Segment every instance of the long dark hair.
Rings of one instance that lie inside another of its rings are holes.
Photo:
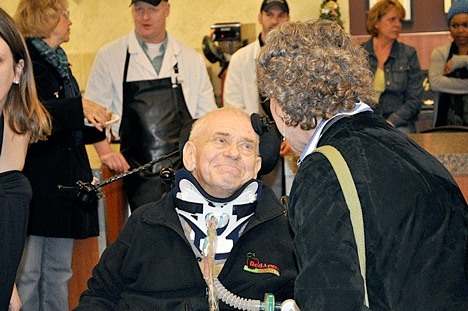
[[[44,140],[51,133],[51,125],[50,116],[38,99],[32,69],[32,63],[27,50],[26,44],[17,27],[14,21],[4,10],[0,8],[0,36],[6,43],[12,52],[15,69],[20,61],[24,61],[24,67],[20,75],[19,84],[13,84],[7,94],[3,111],[8,121],[9,126],[16,134],[23,134],[30,133],[31,141]]]

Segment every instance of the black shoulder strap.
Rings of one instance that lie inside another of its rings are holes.
[[[128,69],[129,62],[130,56],[128,49],[128,47],[126,53],[126,58],[125,63],[123,79],[123,83],[125,83],[127,79]]]

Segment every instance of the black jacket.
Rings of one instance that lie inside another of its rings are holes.
[[[128,221],[116,242],[109,246],[103,254],[88,283],[89,289],[82,294],[80,304],[75,310],[165,310],[171,311],[180,310],[208,310],[206,287],[197,259],[190,243],[186,238],[174,206],[173,191],[161,200],[138,208]],[[266,292],[273,293],[277,301],[282,301],[293,297],[293,286],[297,270],[293,254],[292,235],[284,209],[267,186],[263,186],[256,210],[244,232],[235,244],[218,278],[225,287],[236,295],[245,298],[263,300]],[[243,270],[248,258],[253,253],[260,263],[277,265],[280,272],[279,276],[272,273],[254,273]],[[220,310],[232,310],[221,302]]]
[[[40,141],[30,146],[25,163],[24,172],[30,181],[33,191],[33,196],[30,206],[30,214],[28,228],[28,234],[41,236],[69,238],[84,238],[99,235],[97,210],[96,204],[86,205],[77,200],[75,191],[62,191],[57,190],[57,185],[74,186],[77,180],[92,181],[92,173],[84,144],[99,141],[105,139],[105,133],[101,133],[95,129],[84,126],[84,118],[81,98],[64,98],[63,81],[56,69],[42,57],[28,39],[27,45],[33,64],[34,75],[39,98],[51,115],[53,131],[47,141]]]
[[[353,117],[340,119],[324,132],[318,146],[331,145],[338,149],[346,160],[356,185],[362,207],[364,220],[367,264],[367,284],[371,310],[468,310],[468,283],[465,264],[467,253],[468,229],[468,207],[457,184],[443,165],[406,136],[388,125],[380,116],[370,113],[362,113]],[[347,206],[335,173],[327,159],[321,153],[312,153],[306,157],[299,168],[291,190],[290,205],[290,218],[295,234],[295,248],[300,270],[295,287],[295,297],[301,310],[359,310],[363,308],[363,286],[355,242]]]

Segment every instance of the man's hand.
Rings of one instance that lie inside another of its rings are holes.
[[[82,100],[83,105],[83,109],[84,115],[88,121],[94,125],[94,127],[101,131],[106,127],[107,127],[106,122],[110,120],[112,116],[112,112],[107,109],[88,99],[84,98]]]
[[[109,152],[111,153],[104,154],[99,156],[102,163],[103,164],[107,165],[111,170],[116,172],[119,173],[127,172],[128,171],[130,167],[126,160],[120,152]]]
[[[119,152],[114,152],[111,147],[108,141],[106,139],[102,140],[93,144],[96,150],[102,163],[109,167],[112,170],[119,173],[127,172],[130,168],[130,167],[123,155]]]
[[[20,311],[22,305],[20,299],[17,289],[16,284],[14,284],[13,290],[9,305],[8,311]]]

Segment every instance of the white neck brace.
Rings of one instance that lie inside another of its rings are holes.
[[[207,198],[194,178],[189,174],[182,174],[181,178],[176,181],[175,201],[176,211],[190,226],[194,235],[193,239],[195,247],[202,253],[207,235],[207,224],[211,216],[215,217],[218,223],[217,236],[216,260],[227,258],[234,244],[237,240],[248,221],[254,213],[259,187],[259,183],[254,180],[250,181],[242,188],[238,194],[225,200],[218,200],[214,198]]]

